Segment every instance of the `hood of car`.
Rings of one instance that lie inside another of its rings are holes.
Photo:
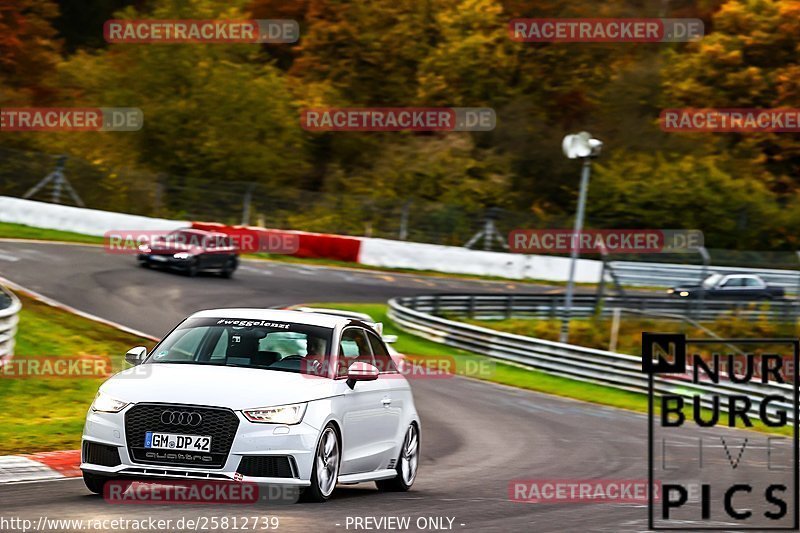
[[[224,407],[236,410],[304,402],[325,398],[334,395],[335,383],[332,379],[296,373],[281,371],[197,364],[181,364],[158,363],[141,365],[119,373],[102,385],[101,391],[115,399],[131,403],[151,402]]]
[[[679,286],[673,287],[672,288],[671,290],[676,292],[681,291],[690,291],[699,289],[702,286],[698,285],[683,285]]]
[[[155,242],[150,245],[150,252],[162,254],[171,254],[179,252],[188,252],[194,254],[200,253],[202,250],[201,248],[190,244],[169,242]]]

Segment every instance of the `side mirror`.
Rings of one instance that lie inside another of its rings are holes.
[[[373,381],[379,378],[379,370],[373,365],[363,362],[354,362],[348,369],[347,382],[351,389],[354,388],[356,382],[363,381]]]
[[[141,364],[144,360],[147,354],[147,348],[143,346],[138,346],[131,349],[126,353],[125,358],[126,362],[135,366]]]
[[[398,340],[398,336],[396,335],[386,335],[382,337],[383,341],[388,344],[393,344],[397,342]]]

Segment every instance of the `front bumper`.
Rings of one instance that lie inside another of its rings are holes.
[[[137,254],[137,260],[141,263],[145,263],[152,266],[179,269],[188,269],[192,262],[192,259],[176,259],[170,255],[148,254]]]
[[[306,487],[310,485],[313,456],[320,430],[304,422],[291,426],[275,424],[255,424],[249,421],[239,412],[234,412],[239,419],[239,425],[228,455],[222,467],[218,468],[159,464],[147,464],[134,461],[128,448],[125,430],[125,413],[133,406],[129,406],[120,413],[110,413],[89,411],[84,428],[83,442],[112,446],[117,449],[120,459],[119,466],[105,466],[88,462],[84,452],[80,467],[82,471],[111,477],[222,480],[238,481]],[[293,477],[259,477],[244,475],[238,471],[244,457],[289,456]]]

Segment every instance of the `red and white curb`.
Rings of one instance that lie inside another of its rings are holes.
[[[46,452],[5,456],[0,456],[0,484],[18,482],[39,481],[78,477],[82,475],[79,467],[81,459],[81,450],[70,450],[67,451]],[[0,283],[12,289],[53,307],[61,309],[83,317],[118,329],[134,335],[154,341],[160,340],[155,337],[125,326],[79,310],[26,288],[0,276]],[[0,358],[0,366],[5,361]]]
[[[0,484],[27,481],[39,481],[66,478],[81,477],[81,472],[79,468],[81,453],[79,449],[69,451],[46,452],[22,455],[0,456]]]

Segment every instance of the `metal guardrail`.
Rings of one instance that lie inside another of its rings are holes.
[[[13,355],[14,345],[14,339],[17,329],[17,325],[19,321],[18,313],[21,308],[21,304],[18,298],[12,293],[0,285],[0,365],[4,359]]]
[[[712,266],[704,267],[700,265],[622,261],[611,261],[607,264],[612,269],[620,284],[633,287],[661,287],[666,288],[689,283],[698,283],[702,278],[704,274],[716,273],[725,274],[756,274],[769,284],[784,288],[787,294],[798,294],[800,290],[800,270],[784,270],[721,266]]]
[[[574,297],[570,317],[611,316],[615,308],[656,316],[665,315],[679,315],[698,320],[714,320],[722,317],[763,318],[776,321],[791,322],[800,318],[800,300],[781,300],[757,302],[710,300],[694,300],[644,295],[606,296],[600,304],[595,294],[579,294]],[[565,309],[565,296],[561,294],[442,294],[415,297],[414,309],[435,315],[460,316],[483,319],[524,318],[561,319]]]
[[[512,334],[450,320],[421,311],[430,307],[431,296],[393,298],[389,303],[389,317],[402,329],[436,342],[519,364],[547,373],[633,392],[646,393],[648,389],[648,375],[643,372],[641,357],[572,345]],[[752,400],[752,413],[756,413],[766,396],[778,394],[786,399],[781,402],[771,402],[767,412],[772,415],[779,410],[786,410],[788,418],[793,419],[794,387],[790,384],[764,384],[758,383],[736,384],[721,381],[717,384],[709,382],[693,383],[687,377],[675,375],[669,380],[658,376],[653,380],[655,393],[690,394],[706,394],[700,402],[706,407],[712,407],[711,393],[725,397],[731,394],[745,394]],[[726,410],[723,401],[719,408]]]

